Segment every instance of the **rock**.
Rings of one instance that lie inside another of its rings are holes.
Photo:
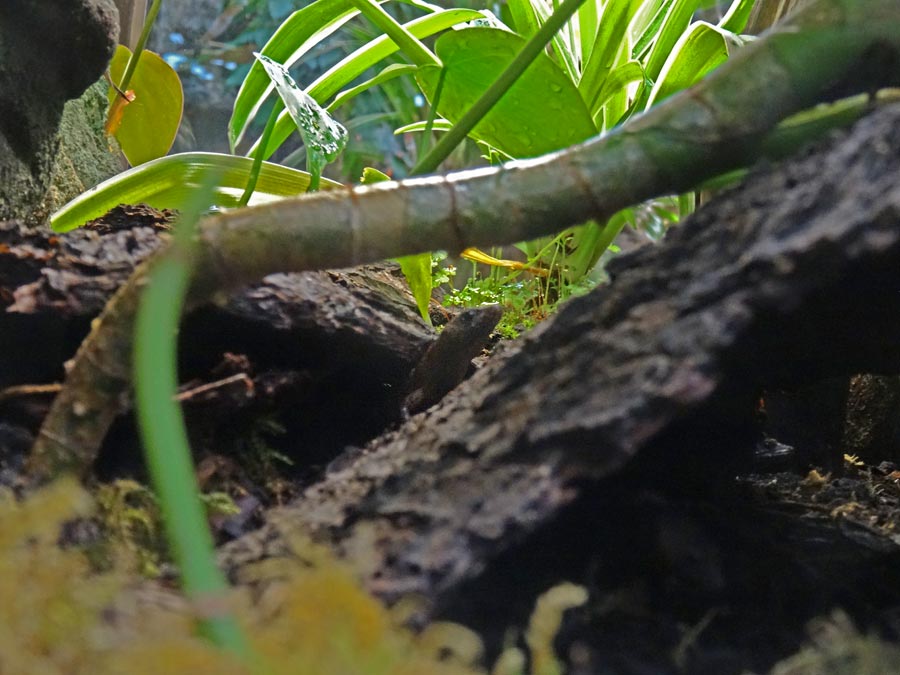
[[[84,189],[83,181],[60,182],[62,188],[50,193],[56,177],[61,145],[59,129],[67,102],[80,96],[101,77],[114,51],[118,34],[118,15],[112,0],[47,0],[38,4],[22,0],[7,0],[0,4],[0,218],[19,218],[31,222],[40,222],[58,205]],[[96,141],[102,123],[91,125],[83,113],[69,106],[66,116],[67,136],[88,135],[88,144],[104,148]],[[107,148],[101,159],[112,167],[111,154]],[[76,162],[72,169],[78,176],[82,169]],[[96,107],[97,91],[88,106]],[[86,139],[77,137],[76,144],[81,147]]]

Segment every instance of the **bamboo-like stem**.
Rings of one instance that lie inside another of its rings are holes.
[[[791,21],[744,49],[698,86],[675,96],[611,134],[558,153],[494,167],[325,192],[210,216],[200,223],[195,275],[188,299],[189,307],[275,272],[346,266],[439,249],[460,251],[469,246],[489,246],[536,238],[592,218],[603,220],[624,207],[664,194],[678,193],[726,171],[750,164],[761,152],[765,136],[782,118],[819,102],[836,84],[848,81],[873,47],[900,53],[900,7],[895,0],[819,0],[791,17]],[[43,478],[69,468],[82,473],[89,468],[129,385],[133,312],[149,266],[165,254],[165,250],[140,268],[112,299],[77,354],[65,386],[47,416],[29,461],[32,471]],[[896,78],[897,73],[884,73],[885,79]]]

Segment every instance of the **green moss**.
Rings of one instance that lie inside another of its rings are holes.
[[[119,159],[117,147],[114,140],[106,136],[104,129],[107,106],[107,83],[102,79],[93,85],[79,98],[68,102],[65,106],[60,125],[60,150],[54,173],[52,184],[47,196],[47,204],[51,212],[86,190],[118,173],[125,168]]]
[[[139,596],[129,590],[138,580],[121,571],[94,573],[81,551],[56,546],[61,522],[92,513],[91,499],[72,481],[59,482],[19,503],[8,497],[0,506],[0,672],[70,675],[116,673],[185,673],[246,674],[248,670],[195,634],[196,612],[202,611],[161,588]],[[269,561],[255,572],[268,578],[273,562],[285,564],[279,568],[283,581],[270,582],[258,598],[236,591],[228,601],[246,628],[261,662],[258,671],[270,674],[463,675],[477,672],[457,662],[444,661],[410,632],[398,627],[387,610],[359,587],[349,571],[322,548],[304,541],[302,561]]]
[[[80,98],[66,103],[59,125],[59,133],[42,136],[38,147],[29,149],[33,154],[26,163],[15,155],[5,139],[0,135],[0,152],[4,153],[4,161],[0,163],[2,182],[0,186],[0,218],[16,218],[32,225],[45,223],[52,212],[85,190],[114,175],[123,169],[114,142],[107,138],[103,128],[105,122],[107,102],[105,81],[100,80],[89,88]]]
[[[350,570],[325,548],[302,538],[284,542],[294,554],[284,558],[270,558],[241,569],[242,586],[222,601],[244,626],[259,662],[252,671],[196,634],[197,614],[214,610],[211,606],[192,605],[172,590],[150,584],[123,563],[101,572],[92,567],[82,550],[58,547],[60,525],[70,519],[96,516],[92,499],[72,480],[62,480],[20,502],[0,492],[0,673],[41,673],[45,675],[180,674],[248,675],[486,675],[477,664],[483,653],[479,637],[458,624],[435,623],[416,635],[401,627],[402,611],[390,611],[361,588]],[[540,597],[527,632],[533,675],[548,675],[560,672],[551,647],[564,610],[584,602],[584,589],[563,584]],[[104,500],[115,504],[125,530],[151,534],[157,527],[144,521],[145,504],[140,490],[128,484],[107,487]],[[522,675],[526,656],[513,647],[505,652],[492,672],[504,675]],[[121,504],[138,495],[136,514]],[[126,550],[120,561],[133,560],[133,551]]]

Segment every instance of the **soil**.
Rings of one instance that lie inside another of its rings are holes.
[[[418,321],[412,301],[393,266],[273,276],[217,306],[206,307],[187,317],[180,337],[184,402],[203,486],[228,491],[241,508],[238,515],[216,521],[222,564],[236,582],[251,562],[289,554],[290,531],[298,529],[328,544],[355,567],[367,589],[391,603],[415,593],[423,600],[410,623],[450,618],[479,632],[491,662],[511,636],[520,642],[537,595],[567,580],[589,589],[589,603],[566,613],[554,646],[571,674],[860,672],[864,649],[879,650],[899,670],[900,659],[881,643],[853,647],[861,634],[874,633],[890,643],[900,640],[900,449],[892,422],[900,410],[873,401],[897,400],[895,373],[900,372],[900,227],[900,108],[869,115],[850,133],[837,136],[783,165],[759,167],[741,187],[719,197],[656,246],[625,255],[611,267],[612,285],[570,302],[558,315],[521,340],[498,347],[485,366],[435,406],[403,422],[401,407],[410,375],[435,335]],[[129,206],[64,239],[10,222],[0,227],[0,341],[0,478],[12,485],[67,359],[110,294],[165,233],[167,215]],[[94,472],[99,478],[144,477],[132,422],[126,414],[111,432]],[[815,640],[805,664],[776,664]],[[859,441],[859,428],[882,430]],[[862,407],[879,418],[861,421]]]

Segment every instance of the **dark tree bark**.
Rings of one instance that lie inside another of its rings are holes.
[[[252,404],[284,410],[283,422],[303,436],[303,447],[295,447],[297,463],[327,462],[348,443],[363,443],[399,419],[407,381],[419,358],[435,337],[434,331],[423,323],[397,266],[381,265],[345,270],[272,275],[217,305],[206,306],[187,316],[180,334],[181,377],[188,382],[187,404],[200,400],[189,393],[199,387],[229,383],[250,393],[244,397],[229,395],[204,407],[204,414],[226,418],[234,407]],[[60,237],[45,228],[27,228],[15,222],[0,223],[0,301],[6,312],[0,313],[0,389],[58,381],[62,376],[62,363],[70,358],[110,296],[142,260],[159,247],[172,214],[161,214],[144,207],[119,207],[95,224]],[[0,395],[0,416],[31,426],[46,409],[40,405],[28,415],[21,414],[22,407],[34,407],[35,399],[48,400],[39,388],[30,395],[27,390]],[[236,381],[235,361],[222,365],[226,353],[246,356],[243,384]],[[120,449],[108,448],[105,461]]]
[[[670,485],[685,493],[734,491],[733,474],[747,467],[758,432],[758,400],[765,387],[792,387],[862,371],[900,371],[900,107],[870,115],[850,134],[780,166],[759,168],[741,187],[722,195],[668,235],[663,243],[620,258],[610,267],[613,283],[566,304],[557,315],[498,356],[440,404],[391,433],[337,459],[322,479],[291,505],[277,512],[262,530],[226,547],[223,559],[237,580],[247,562],[291,553],[290,532],[299,529],[329,541],[358,567],[368,587],[389,600],[410,592],[422,594],[437,607],[452,605],[473,579],[490,575],[492,564],[505,566],[525,542],[538,540],[551,527],[566,529],[567,513],[594,518],[600,529],[604,514],[584,510],[584,501],[601,485],[612,490],[612,476],[633,476],[640,466],[641,482]],[[561,551],[585,546],[583,528],[572,539],[555,541]]]

